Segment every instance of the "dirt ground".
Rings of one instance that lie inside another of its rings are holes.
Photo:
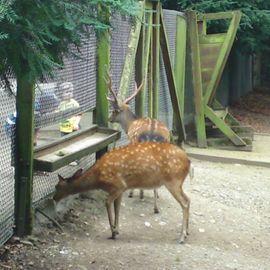
[[[241,98],[239,102],[237,102],[230,107],[230,112],[244,125],[251,125],[256,132],[265,133],[270,133],[270,91],[268,92],[253,92]]]
[[[36,269],[53,270],[118,269],[218,269],[269,269],[270,265],[270,169],[261,167],[255,167],[236,164],[223,164],[192,160],[192,165],[194,169],[194,177],[191,181],[188,176],[185,183],[185,189],[191,200],[190,234],[185,244],[179,244],[179,240],[182,218],[182,212],[178,204],[164,188],[160,188],[158,204],[161,210],[159,214],[153,214],[153,196],[152,191],[146,191],[144,202],[140,200],[137,192],[135,198],[129,198],[125,195],[122,203],[120,221],[120,234],[116,240],[107,239],[110,235],[106,212],[103,202],[105,194],[97,191],[89,193],[82,198],[78,197],[69,202],[69,211],[58,220],[63,227],[64,232],[60,233],[58,229],[51,224],[36,226],[34,236],[24,240],[14,239],[1,249],[2,258],[0,269]]]

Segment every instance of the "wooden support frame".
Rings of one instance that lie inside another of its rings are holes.
[[[238,121],[231,116],[215,98],[217,88],[226,64],[236,33],[240,21],[241,15],[240,11],[224,12],[212,14],[197,14],[193,11],[188,12],[188,21],[190,36],[190,44],[193,80],[195,111],[195,122],[197,138],[197,143],[199,147],[205,147],[211,141],[206,135],[206,120],[209,119],[214,127],[218,129],[236,149],[240,147],[250,151],[250,147],[246,147],[250,140],[240,136],[240,132],[250,138],[252,138],[253,134],[247,134],[248,129],[241,129]],[[211,20],[225,20],[231,19],[227,33],[208,34],[206,21]],[[240,127],[238,129],[230,127],[231,125]],[[215,145],[217,144],[218,140],[216,140]],[[227,140],[223,140],[223,144]]]
[[[94,115],[94,122],[98,125],[102,127],[108,127],[108,120],[109,106],[107,98],[108,94],[108,90],[107,85],[105,79],[107,75],[107,70],[110,65],[110,33],[108,29],[97,34],[97,80],[96,103],[96,107]],[[106,8],[99,6],[98,9],[99,16],[107,23],[111,22],[110,21],[110,10]],[[103,149],[99,149],[96,153],[96,159],[99,159],[103,154],[107,152],[108,149],[107,144]]]
[[[184,101],[179,99],[183,97],[183,77],[181,80],[181,94],[178,93],[177,83],[175,78],[174,71],[170,57],[168,40],[164,23],[162,10],[160,1],[150,1],[140,2],[141,10],[136,21],[131,30],[129,44],[121,78],[119,90],[120,98],[124,98],[127,92],[132,72],[133,72],[134,57],[136,54],[136,81],[138,85],[142,80],[144,83],[144,90],[146,90],[146,84],[148,89],[148,115],[155,118],[158,116],[159,102],[159,94],[160,52],[162,52],[162,56],[165,64],[165,68],[174,114],[174,122],[176,126],[179,144],[180,143],[185,140],[185,132],[182,115],[183,111],[181,107]],[[145,105],[145,91],[142,91],[136,98],[136,102],[135,106],[136,114],[142,117],[144,113],[143,103]]]
[[[161,13],[160,20],[161,24],[160,35],[160,39],[162,55],[165,67],[169,89],[171,99],[173,107],[175,119],[176,129],[177,129],[178,141],[179,143],[185,140],[186,139],[186,135],[184,126],[182,113],[180,101],[177,94],[177,89],[175,77],[171,59],[170,58],[169,49],[169,45],[167,36],[164,22],[162,9],[161,8]]]
[[[195,117],[196,133],[197,137],[197,141],[198,147],[203,148],[207,147],[207,143],[205,127],[205,116],[203,102],[203,91],[202,86],[201,69],[200,56],[199,45],[198,34],[196,14],[194,11],[187,12],[187,17],[189,29],[189,40],[191,56],[192,67],[192,71],[194,95]]]

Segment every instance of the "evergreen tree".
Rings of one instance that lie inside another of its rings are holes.
[[[270,1],[258,0],[257,1],[251,0],[242,1],[240,0],[219,0],[215,1],[209,0],[196,0],[192,1],[184,0],[162,0],[163,6],[165,8],[173,9],[183,11],[190,9],[205,13],[212,13],[224,11],[241,10],[242,16],[240,23],[239,29],[237,33],[236,45],[241,51],[254,52],[264,51],[265,52],[270,52]],[[212,32],[217,28],[223,27],[219,24],[212,24]]]
[[[71,51],[71,45],[79,48],[84,37],[89,34],[89,26],[91,26],[97,31],[101,31],[109,26],[102,21],[102,17],[98,16],[97,9],[98,5],[101,9],[111,8],[125,14],[135,14],[137,0],[36,0],[0,0],[0,77],[6,82],[5,78],[8,73],[12,72],[17,78],[22,76],[28,80],[33,82],[45,75],[50,74],[52,75],[55,68],[63,66],[63,57],[68,55]]]

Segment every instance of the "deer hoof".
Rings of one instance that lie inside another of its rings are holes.
[[[187,234],[183,233],[182,232],[180,239],[180,244],[184,244],[185,242],[185,240],[187,236]]]
[[[158,208],[154,208],[154,213],[157,214],[159,213],[159,209]]]

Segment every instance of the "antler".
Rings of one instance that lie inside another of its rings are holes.
[[[135,81],[135,90],[133,94],[129,97],[126,99],[125,99],[124,103],[126,104],[130,102],[130,100],[134,98],[139,92],[143,87],[143,81],[141,84],[138,89],[137,85]]]
[[[113,103],[113,104],[118,106],[118,101],[116,93],[112,90],[112,83],[111,76],[109,72],[109,69],[107,69],[107,78],[104,77],[105,82],[106,81],[108,88],[108,89],[111,93],[113,97],[113,99],[107,96],[107,100],[108,100]]]

